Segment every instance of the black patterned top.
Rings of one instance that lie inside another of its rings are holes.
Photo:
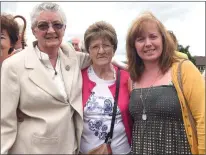
[[[146,110],[147,119],[145,120],[142,119],[143,105],[140,99],[141,89],[135,89],[131,92],[129,108],[133,120],[132,143],[132,149],[130,154],[147,154],[145,155],[152,154],[191,154],[191,152],[186,133],[182,117],[182,113],[180,105],[178,98],[177,93],[173,85],[165,85],[161,86],[152,87],[149,91],[149,88],[143,88],[142,91],[143,99],[148,92],[147,98],[144,105]]]

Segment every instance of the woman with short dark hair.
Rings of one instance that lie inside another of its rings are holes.
[[[108,23],[103,21],[99,21],[89,26],[84,35],[85,47],[89,54],[92,61],[92,64],[87,68],[82,71],[83,83],[82,93],[83,95],[83,108],[84,110],[83,115],[84,125],[83,132],[81,138],[80,152],[84,154],[90,154],[92,150],[105,143],[105,141],[108,137],[110,131],[114,105],[115,101],[117,82],[118,68],[112,65],[111,61],[117,48],[118,41],[116,32],[112,25]],[[132,125],[128,107],[129,101],[129,97],[128,82],[129,76],[128,71],[120,70],[120,80],[119,93],[115,123],[113,131],[113,136],[111,140],[111,150],[113,154],[126,154],[130,152],[131,134]]]
[[[2,61],[8,57],[8,55],[12,53],[14,49],[15,44],[17,43],[19,34],[19,30],[18,23],[15,21],[13,16],[8,14],[3,14],[0,16],[1,22],[1,54],[0,61],[2,64]]]

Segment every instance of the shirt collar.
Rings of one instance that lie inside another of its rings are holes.
[[[46,53],[41,51],[38,47],[39,46],[35,46],[35,50],[37,55],[40,61],[41,59],[42,61],[46,66],[51,67],[52,66],[50,61],[49,58],[48,54]],[[57,63],[58,65],[59,59],[59,54],[61,50],[60,47],[58,51]]]

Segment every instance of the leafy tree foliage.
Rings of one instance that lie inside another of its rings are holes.
[[[190,46],[189,45],[185,47],[182,46],[184,45],[178,45],[178,51],[184,53],[188,56],[189,60],[193,62],[194,65],[196,65],[195,58],[190,54],[189,49]]]

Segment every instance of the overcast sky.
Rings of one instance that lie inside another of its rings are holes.
[[[172,30],[175,34],[180,44],[184,46],[190,45],[189,49],[192,55],[205,56],[205,2],[57,2],[62,7],[66,14],[67,18],[67,26],[64,39],[66,41],[75,36],[82,38],[87,27],[97,21],[104,20],[112,24],[116,30],[118,37],[119,44],[116,52],[116,56],[122,60],[125,60],[125,42],[126,34],[131,23],[141,12],[147,11],[151,11],[165,26],[168,30]],[[34,39],[30,29],[30,13],[34,5],[35,5],[41,2],[1,2],[1,12],[10,13],[14,15],[18,14],[26,17],[28,23],[27,30],[27,36],[29,42]]]

